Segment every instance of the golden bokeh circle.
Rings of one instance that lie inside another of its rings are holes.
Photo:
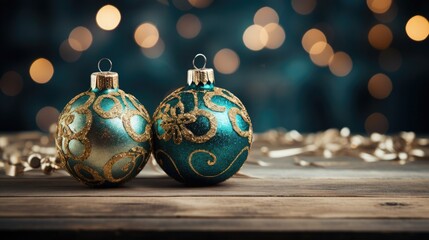
[[[139,27],[135,30],[134,37],[135,40],[138,45],[143,48],[150,48],[154,46],[158,42],[159,38],[159,33],[157,28],[154,24],[146,22],[138,26]]]
[[[110,31],[116,28],[119,24],[121,20],[121,14],[120,12],[115,6],[111,5],[106,5],[99,9],[99,10],[96,15],[96,21],[98,26],[102,29],[108,31]]]
[[[30,75],[34,82],[41,84],[42,84],[46,83],[50,81],[54,73],[54,68],[51,62],[47,59],[43,58],[39,58],[34,61],[31,65],[29,71]]]
[[[217,71],[224,74],[231,74],[235,72],[238,68],[240,64],[240,59],[236,52],[230,49],[226,48],[219,50],[215,55],[214,60],[214,65]]]
[[[393,88],[392,83],[390,79],[387,75],[380,73],[378,73],[371,77],[369,81],[368,82],[368,90],[371,96],[377,99],[383,99],[387,98],[390,94]]]
[[[373,47],[380,50],[387,49],[390,45],[393,39],[393,35],[391,31],[386,25],[382,24],[377,24],[371,28],[368,34],[368,40],[372,47]]]
[[[410,38],[415,41],[422,41],[426,39],[428,37],[429,33],[429,24],[428,20],[424,17],[420,15],[416,15],[409,19],[406,25],[405,29],[408,36]]]

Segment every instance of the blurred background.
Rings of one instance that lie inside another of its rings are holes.
[[[368,0],[356,1],[324,0],[258,1],[236,0],[68,1],[9,0],[1,2],[0,13],[0,132],[31,130],[47,131],[67,102],[73,97],[89,88],[91,73],[97,71],[97,61],[106,56],[114,62],[112,71],[119,72],[121,89],[134,95],[153,113],[159,102],[171,91],[186,84],[187,70],[192,67],[192,59],[198,53],[204,53],[208,60],[207,66],[215,69],[216,86],[228,89],[240,98],[246,106],[252,119],[255,131],[260,132],[279,127],[307,132],[334,128],[348,127],[355,133],[392,133],[404,130],[425,134],[429,132],[429,55],[428,33],[429,1]]]

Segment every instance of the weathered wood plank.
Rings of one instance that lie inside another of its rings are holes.
[[[272,196],[295,197],[350,197],[354,196],[363,197],[398,197],[402,196],[429,197],[429,179],[261,179],[233,178],[217,186],[193,188],[187,187],[169,178],[137,178],[122,187],[107,189],[96,189],[87,187],[77,182],[70,177],[52,178],[47,177],[45,178],[18,178],[0,179],[0,197],[23,196],[63,197],[70,196],[90,196],[94,197],[99,196],[142,196],[158,197],[173,196]]]
[[[395,233],[400,232],[429,232],[429,219],[318,219],[308,219],[294,218],[286,219],[282,218],[278,219],[266,218],[189,218],[123,218],[119,219],[105,218],[6,218],[8,219],[0,218],[0,230],[9,230],[13,231],[28,230],[51,230],[56,231],[73,230],[77,231],[104,230],[114,231],[118,230],[131,231],[240,231],[258,232],[273,231],[280,232],[303,231],[329,231],[333,232],[342,231],[389,232]]]
[[[358,197],[234,197],[83,197],[74,197],[0,197],[0,218],[23,217],[93,217],[112,217],[119,218],[128,217],[201,218],[342,218],[346,219],[353,218],[396,218],[419,219],[429,219],[429,198],[385,197],[376,197],[370,198]]]

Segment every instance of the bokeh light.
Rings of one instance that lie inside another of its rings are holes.
[[[389,47],[392,41],[393,37],[393,35],[390,29],[385,25],[381,24],[377,24],[371,28],[368,34],[368,39],[371,46],[377,49],[383,50]]]
[[[205,8],[209,6],[213,1],[214,0],[188,0],[188,1],[193,7],[200,8]]]
[[[99,27],[104,30],[109,31],[110,31],[116,28],[119,24],[121,20],[121,14],[120,12],[115,6],[111,5],[106,5],[99,9],[99,10],[96,15],[96,21]]]
[[[329,68],[332,74],[339,77],[343,77],[348,75],[351,71],[353,66],[353,64],[352,60],[348,54],[344,52],[337,52],[330,58],[329,63]]]
[[[179,19],[176,25],[177,32],[178,32],[180,36],[187,39],[191,39],[195,37],[200,33],[201,27],[201,23],[198,17],[192,14],[186,14],[179,18]]]
[[[393,2],[392,1],[391,7],[385,12],[381,14],[374,14],[374,17],[379,21],[383,23],[391,23],[397,17],[398,11],[398,6]]]
[[[48,60],[44,58],[40,58],[36,60],[31,64],[29,71],[31,78],[37,83],[42,84],[46,83],[50,81],[54,73],[54,68],[51,62]]]
[[[415,41],[422,41],[426,39],[429,34],[429,24],[428,20],[424,17],[419,15],[416,15],[409,19],[405,27],[408,37]]]
[[[314,44],[313,45],[311,48],[309,52],[309,54],[314,55],[316,55],[322,53],[323,51],[326,47],[328,43],[323,41],[319,41]]]
[[[315,65],[320,66],[327,66],[329,63],[329,61],[334,54],[332,47],[328,44],[326,44],[322,51],[320,53],[316,54],[311,54],[311,52],[315,52],[315,51],[310,49],[310,58]],[[312,49],[316,47],[319,48],[319,46],[315,44],[312,48]]]
[[[302,15],[307,15],[311,13],[315,8],[317,4],[316,0],[292,0],[291,3],[292,7],[294,10],[296,12]]]
[[[326,44],[327,40],[325,34],[318,29],[316,29],[314,28],[309,30],[303,35],[302,40],[302,45],[306,52],[307,51],[309,53],[314,44],[315,44],[319,42],[325,42]]]
[[[5,73],[1,76],[0,83],[0,88],[3,93],[8,96],[14,96],[18,95],[21,91],[23,87],[23,82],[22,78],[20,74],[14,71],[9,71]]]
[[[59,53],[62,59],[67,62],[73,62],[77,61],[80,57],[81,56],[81,52],[74,50],[70,45],[68,40],[64,40],[66,41],[63,41],[59,48]]]
[[[159,39],[155,45],[153,47],[149,48],[141,48],[143,54],[147,57],[153,59],[159,58],[163,53],[165,49],[165,45],[163,40],[160,37]]]
[[[380,73],[378,73],[371,77],[369,81],[368,82],[368,90],[371,96],[377,99],[383,99],[387,98],[390,94],[393,88],[392,83],[390,79],[387,75]]]
[[[81,52],[86,50],[91,46],[93,39],[91,32],[86,28],[81,26],[75,28],[70,32],[68,40],[70,47],[77,51]]]
[[[258,51],[264,48],[266,45],[268,41],[268,34],[265,28],[259,25],[250,25],[245,31],[243,35],[243,41],[246,47],[251,50],[254,51]]]
[[[375,132],[383,134],[386,133],[389,127],[389,123],[388,120],[383,114],[379,113],[376,112],[367,117],[366,121],[365,122],[365,129],[368,134],[374,133]]]
[[[262,26],[264,26],[270,23],[278,23],[279,21],[279,17],[276,11],[270,7],[262,7],[255,13],[254,18],[254,24]]]
[[[379,56],[379,64],[382,69],[386,71],[393,72],[398,71],[402,64],[402,58],[401,54],[398,50],[390,48],[381,52]]]
[[[150,48],[154,46],[158,42],[159,38],[159,33],[157,27],[151,23],[142,23],[135,31],[134,37],[137,44],[142,47],[145,48]]]
[[[271,49],[276,49],[280,47],[284,43],[286,36],[284,29],[279,24],[275,23],[268,23],[264,28],[266,31],[268,35],[268,40],[266,44],[265,45],[266,48]]]
[[[367,5],[370,10],[375,13],[380,14],[384,13],[389,10],[390,6],[391,8],[392,0],[367,0]]]
[[[227,48],[223,48],[225,49],[222,49],[216,53],[213,61],[215,67],[218,72],[225,74],[231,74],[235,72],[238,68],[240,64],[240,59],[238,55],[232,50]]]
[[[39,128],[43,131],[49,131],[50,126],[58,121],[59,113],[59,111],[55,108],[51,106],[46,106],[39,110],[36,116],[36,123]]]

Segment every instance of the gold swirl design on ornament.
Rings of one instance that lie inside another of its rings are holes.
[[[162,102],[155,112],[154,117],[154,121],[156,124],[158,120],[161,120],[160,126],[165,132],[161,134],[157,131],[155,131],[158,139],[166,141],[173,139],[175,144],[180,144],[183,140],[183,138],[191,142],[198,143],[202,143],[208,141],[216,134],[217,128],[217,121],[213,114],[207,111],[198,108],[198,98],[197,93],[195,90],[182,92],[191,93],[193,97],[194,107],[192,111],[185,113],[185,108],[180,95],[180,91],[176,90]],[[186,125],[194,123],[198,120],[198,116],[202,116],[207,118],[210,124],[210,128],[204,135],[196,136],[192,131],[188,129]],[[174,100],[176,99],[179,101],[172,107],[168,102]]]
[[[76,139],[71,139],[65,138],[63,144],[64,144],[63,149],[65,149],[67,153],[68,156],[75,160],[80,160],[82,161],[88,158],[90,154],[91,146],[91,142],[85,137],[86,138]],[[84,147],[84,148],[83,152],[79,155],[74,155],[74,154],[70,149],[69,145],[72,140],[75,140],[81,143]]]
[[[125,94],[126,98],[127,96],[128,98],[136,109],[142,112],[144,112],[143,113],[145,117],[144,117],[147,122],[150,122],[150,116],[149,114],[143,105],[138,103],[138,100],[133,95],[129,94]]]
[[[240,136],[248,138],[249,145],[252,141],[253,133],[251,121],[249,116],[243,104],[237,97],[227,90],[215,87],[213,91],[206,93],[203,98],[206,107],[212,110],[221,112],[226,111],[226,107],[215,104],[212,100],[213,97],[218,96],[226,99],[236,105],[238,107],[232,107],[228,112],[228,116],[235,132]],[[240,115],[242,118],[249,126],[248,130],[246,131],[243,130],[238,126],[236,118],[237,115]]]
[[[57,131],[56,145],[59,153],[59,156],[65,160],[70,157],[74,158],[76,160],[83,160],[87,159],[90,154],[91,148],[90,141],[86,138],[86,134],[89,132],[92,122],[92,115],[88,108],[93,102],[95,98],[95,93],[88,91],[77,95],[65,106],[63,111],[60,116]],[[75,120],[75,114],[85,115],[85,124],[82,129],[76,132],[72,130],[70,126]],[[81,155],[76,156],[71,152],[69,148],[69,144],[71,140],[75,140],[79,142],[84,145],[84,149]],[[72,105],[79,99],[84,96],[88,96],[88,99],[82,104],[76,107],[72,111]]]
[[[248,115],[243,113],[244,112],[235,107],[234,107],[230,109],[228,113],[229,120],[231,121],[232,125],[233,128],[236,133],[242,137],[244,137],[248,138],[249,145],[252,141],[252,132],[250,119]],[[249,127],[249,129],[248,131],[244,131],[238,126],[236,118],[237,115],[240,115],[245,122],[248,123]]]
[[[134,147],[136,148],[132,148],[129,152],[125,152],[119,153],[115,155],[104,165],[103,170],[104,175],[106,180],[110,182],[115,183],[120,182],[127,178],[128,178],[135,168],[137,159],[142,156],[142,161],[146,161],[145,160],[146,151],[141,147]],[[125,173],[125,175],[119,178],[114,178],[113,175],[112,171],[113,167],[117,162],[127,158],[131,158],[131,160],[120,169]]]
[[[215,165],[217,161],[217,157],[212,153],[206,150],[200,149],[194,151],[189,155],[188,159],[188,163],[194,173],[202,177],[213,178],[213,177],[217,177],[223,174],[229,170],[240,156],[246,151],[249,151],[249,147],[247,146],[243,148],[235,158],[224,170],[217,174],[211,175],[205,175],[197,171],[194,166],[192,162],[194,154],[199,153],[207,153],[212,159],[207,160],[207,164],[210,166],[211,166]]]
[[[88,92],[83,92],[77,95],[68,102],[64,108],[63,112],[68,112],[70,111],[73,104],[79,99],[84,96],[88,96],[89,97],[85,102],[84,104],[78,106],[76,109],[80,109],[88,108],[93,102],[95,98],[95,93],[94,93],[90,91],[86,91]]]
[[[103,178],[97,171],[90,167],[82,163],[78,163],[74,165],[74,170],[78,179],[82,181],[86,184],[97,185],[103,184],[105,181]],[[86,172],[91,175],[92,178],[89,178],[83,175],[81,171],[83,171],[82,170]]]
[[[122,116],[122,122],[125,129],[129,136],[135,141],[139,142],[143,142],[148,141],[151,137],[151,122],[150,117],[147,111],[142,104],[139,104],[137,99],[132,95],[126,94],[121,90],[118,91],[126,107],[126,111]],[[146,125],[143,133],[139,134],[135,132],[131,125],[131,118],[136,115],[140,116],[146,121]],[[130,107],[126,98],[128,98],[132,104],[135,109],[129,109]]]
[[[184,126],[181,130],[182,135],[189,141],[197,143],[203,143],[209,140],[214,136],[215,136],[217,129],[217,121],[214,115],[209,112],[199,109],[195,110],[194,110],[189,113],[190,114],[195,118],[195,122],[198,116],[202,116],[208,119],[210,123],[210,129],[203,135],[199,136],[195,136],[192,131],[185,127]]]
[[[159,154],[162,154],[166,156],[167,158],[171,163],[176,171],[176,172],[183,181],[184,179],[176,165],[174,160],[164,151],[160,149],[155,152],[155,157],[161,167],[164,166],[164,165],[161,158],[160,159]]]
[[[116,97],[119,95],[116,91],[111,93],[105,94],[98,97],[95,101],[93,107],[94,111],[101,117],[106,119],[115,118],[120,116],[122,112],[122,106],[118,98]],[[112,108],[106,111],[102,109],[101,104],[101,102],[106,99],[109,99],[113,101],[114,104]]]
[[[139,142],[144,142],[149,140],[151,136],[150,128],[151,126],[150,122],[147,122],[143,133],[139,134],[135,132],[131,125],[131,118],[134,116],[140,116],[147,121],[144,113],[140,111],[136,110],[127,110],[123,116],[122,117],[122,122],[125,129],[128,134],[134,141]]]
[[[204,102],[207,107],[208,108],[214,111],[222,112],[226,110],[226,107],[215,104],[212,100],[213,96],[218,96],[224,98],[233,103],[242,109],[245,109],[244,106],[238,98],[230,92],[224,89],[218,88],[219,87],[214,87],[213,91],[207,91],[203,98]]]

